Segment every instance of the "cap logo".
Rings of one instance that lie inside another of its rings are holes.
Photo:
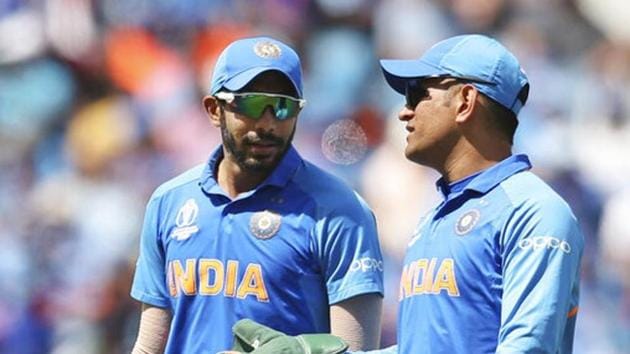
[[[270,238],[274,236],[278,231],[281,225],[281,216],[277,213],[266,210],[261,212],[257,212],[253,214],[250,220],[250,230],[255,237],[259,239],[265,240]]]
[[[460,216],[455,226],[455,231],[458,235],[462,236],[466,234],[472,230],[478,221],[480,216],[480,211],[473,209]]]
[[[269,41],[258,41],[254,46],[254,51],[257,56],[264,58],[269,58],[274,59],[280,57],[282,51],[280,47],[276,44]]]

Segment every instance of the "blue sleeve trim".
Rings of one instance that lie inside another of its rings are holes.
[[[332,305],[343,301],[356,296],[361,295],[372,293],[377,293],[383,297],[384,295],[384,290],[382,284],[378,283],[379,282],[366,281],[351,287],[343,289],[342,291],[330,292],[328,294],[329,300],[329,304]]]
[[[164,308],[170,308],[170,302],[164,298],[153,296],[135,289],[131,289],[131,297],[143,303],[154,306]]]

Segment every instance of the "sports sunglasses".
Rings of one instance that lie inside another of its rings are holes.
[[[230,109],[235,112],[246,116],[253,119],[259,119],[267,107],[271,107],[277,120],[285,120],[297,116],[298,112],[306,105],[306,100],[280,94],[263,93],[253,92],[238,93],[228,92],[219,92],[214,96],[230,105]]]
[[[429,93],[426,87],[421,84],[421,81],[433,78],[452,78],[462,82],[468,82],[479,83],[489,85],[494,85],[494,83],[477,77],[461,75],[460,76],[446,75],[437,75],[435,76],[430,76],[408,80],[405,87],[405,106],[412,110],[416,107],[423,98],[427,97]]]

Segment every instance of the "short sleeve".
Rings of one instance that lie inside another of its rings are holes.
[[[558,197],[535,201],[529,200],[517,207],[509,217],[502,236],[503,282],[503,298],[501,312],[501,323],[497,353],[526,352],[563,352],[568,348],[559,349],[571,342],[574,328],[578,302],[580,260],[582,255],[584,242],[576,219],[565,202]]]
[[[140,241],[140,248],[133,282],[131,292],[132,297],[144,303],[160,307],[169,307],[168,292],[166,287],[165,266],[165,260],[159,232],[159,199],[152,197],[147,206]]]
[[[331,305],[361,294],[376,293],[383,295],[383,262],[377,235],[375,218],[372,213],[356,193],[354,203],[345,203],[328,213],[321,219],[316,224],[313,236],[316,256],[325,280],[329,299]]]

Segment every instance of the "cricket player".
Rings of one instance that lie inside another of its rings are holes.
[[[405,96],[407,102],[398,115],[407,132],[405,155],[410,161],[436,169],[442,175],[436,184],[443,197],[443,201],[421,219],[409,241],[400,280],[398,332],[398,346],[369,353],[571,353],[578,309],[579,271],[584,242],[575,217],[566,202],[530,170],[532,166],[526,155],[512,153],[513,137],[518,123],[517,116],[527,99],[529,88],[528,80],[516,57],[497,41],[483,35],[463,35],[450,38],[433,45],[419,60],[384,60],[380,62],[387,82],[395,91]],[[250,321],[241,321],[234,329],[237,340],[236,350],[255,353],[289,352],[294,353],[344,353],[344,342],[331,336],[311,335],[295,338],[271,331]],[[266,339],[252,347],[252,339],[262,336]]]
[[[382,258],[378,243],[374,216],[363,200],[340,180],[302,159],[291,144],[300,111],[304,106],[300,60],[294,50],[282,42],[265,36],[234,41],[220,55],[213,73],[210,94],[202,100],[211,123],[222,131],[222,144],[212,154],[207,163],[195,167],[158,187],[148,202],[131,296],[143,303],[139,332],[133,353],[213,353],[232,348],[231,328],[239,319],[249,318],[291,334],[329,332],[341,337],[356,349],[378,348],[383,289]]]

